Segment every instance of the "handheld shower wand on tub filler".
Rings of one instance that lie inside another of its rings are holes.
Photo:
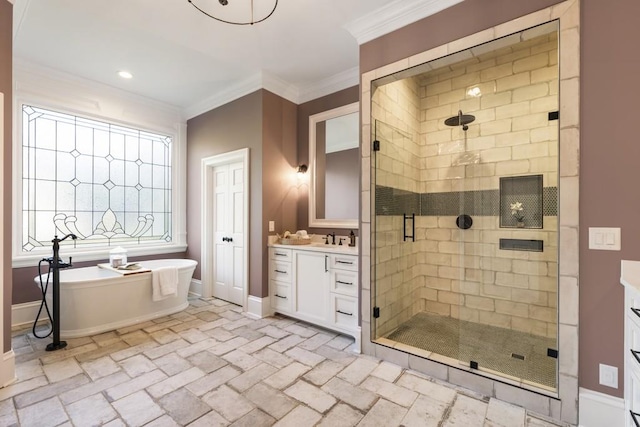
[[[63,268],[67,268],[72,266],[71,257],[69,259],[69,263],[63,263],[59,256],[60,243],[70,237],[74,240],[76,240],[77,236],[73,234],[69,234],[60,239],[56,235],[52,241],[53,245],[53,258],[51,266],[53,273],[53,319],[52,323],[53,335],[53,342],[46,346],[46,351],[52,351],[65,348],[67,344],[66,341],[60,341],[60,303],[59,299],[60,293],[60,283],[59,270]]]

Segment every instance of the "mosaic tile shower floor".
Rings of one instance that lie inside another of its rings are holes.
[[[507,329],[484,325],[433,314],[419,313],[387,335],[387,339],[456,359],[467,363],[472,360],[478,362],[480,369],[485,368],[552,388],[556,387],[556,359],[547,356],[547,348],[556,349],[556,340]],[[524,360],[512,356],[512,354],[524,356]]]

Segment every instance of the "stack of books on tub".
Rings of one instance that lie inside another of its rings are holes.
[[[98,267],[118,273],[124,275],[138,274],[143,273],[150,272],[151,270],[147,268],[142,268],[138,263],[134,262],[130,262],[114,267],[111,264],[107,263],[98,264]]]

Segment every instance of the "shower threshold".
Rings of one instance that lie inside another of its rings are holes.
[[[418,313],[384,337],[388,340],[457,360],[468,366],[472,362],[477,362],[479,371],[486,370],[539,385],[546,389],[556,390],[557,359],[547,356],[548,349],[556,349],[556,340],[513,330],[480,324],[429,313]]]

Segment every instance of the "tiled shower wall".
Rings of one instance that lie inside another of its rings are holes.
[[[557,121],[549,121],[548,113],[558,110],[557,36],[553,34],[528,38],[517,45],[486,53],[477,47],[472,58],[420,76],[387,84],[376,89],[372,102],[372,117],[393,127],[372,123],[373,136],[381,141],[381,151],[377,154],[376,185],[422,194],[467,192],[499,189],[499,177],[542,174],[544,187],[557,188]],[[378,212],[375,221],[377,256],[376,282],[378,286],[375,304],[381,308],[376,335],[384,335],[415,314],[423,310],[476,322],[552,337],[557,335],[557,216],[548,214],[543,220],[543,230],[499,228],[499,216],[473,216],[474,224],[470,230],[459,230],[455,224],[455,215],[416,217],[416,243],[402,242],[402,217],[382,215]],[[499,238],[543,240],[544,252],[499,250]],[[476,117],[466,133],[460,128],[445,126],[444,119],[458,114],[458,110]],[[481,96],[474,96],[473,88],[479,88]]]

